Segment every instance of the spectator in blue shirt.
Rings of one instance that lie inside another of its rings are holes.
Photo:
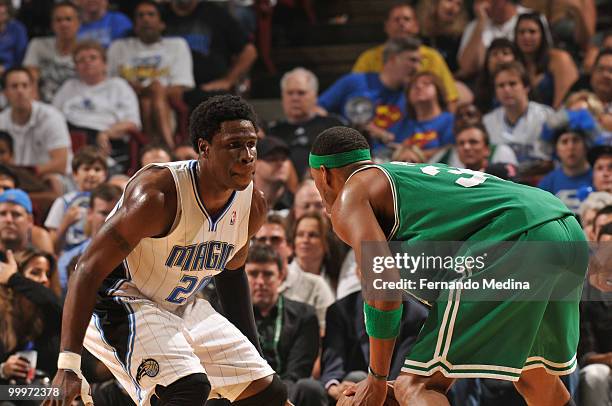
[[[23,59],[28,42],[27,32],[25,26],[20,22],[12,18],[12,5],[10,0],[0,0],[0,74],[14,66],[20,65]]]
[[[98,41],[103,47],[107,48],[113,40],[126,37],[132,31],[132,22],[127,16],[120,12],[112,11],[108,11],[108,0],[82,0],[80,3],[81,7],[82,17],[81,26],[78,35],[78,40],[89,39]]]
[[[587,141],[589,137],[588,133],[580,129],[571,129],[567,126],[559,129],[555,132],[554,142],[556,154],[560,162],[559,167],[551,172],[542,179],[538,185],[542,189],[554,194],[576,213],[580,205],[580,201],[576,194],[578,189],[592,185],[592,171],[587,159]]]
[[[399,125],[395,141],[403,146],[397,155],[407,155],[400,159],[415,162],[425,162],[445,147],[453,144],[455,140],[453,135],[454,115],[447,111],[446,97],[443,86],[439,78],[430,72],[423,71],[418,73],[414,76],[406,90],[407,108],[408,114]]]
[[[420,56],[419,52],[420,40],[412,38],[391,39],[386,43],[383,53],[384,64],[381,73],[351,73],[342,77],[323,93],[318,100],[318,105],[327,111],[342,116],[353,124],[365,125],[370,134],[378,141],[384,143],[390,142],[397,134],[396,130],[399,123],[406,115],[406,103],[403,89],[417,71],[420,63]]]

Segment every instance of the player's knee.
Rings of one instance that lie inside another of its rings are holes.
[[[270,406],[284,406],[287,400],[287,390],[285,386],[278,376],[274,374],[271,384],[267,386],[264,390],[252,396],[242,400],[234,401],[231,405],[238,406],[259,406],[263,405]]]
[[[195,373],[179,379],[168,386],[156,385],[154,394],[151,399],[151,406],[192,405],[204,405],[211,390],[211,386],[205,374],[201,373]]]

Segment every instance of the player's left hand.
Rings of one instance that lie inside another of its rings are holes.
[[[346,389],[339,399],[337,405],[340,406],[347,406],[351,405],[356,406],[383,406],[387,396],[387,382],[380,380],[375,380],[372,376],[368,376],[368,378],[353,386]]]

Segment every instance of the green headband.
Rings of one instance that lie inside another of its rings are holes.
[[[359,149],[340,153],[325,155],[315,155],[310,152],[309,159],[309,166],[312,168],[317,169],[323,166],[329,169],[342,167],[355,162],[367,160],[371,160],[370,149]]]

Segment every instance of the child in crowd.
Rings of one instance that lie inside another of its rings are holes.
[[[91,191],[106,180],[107,172],[106,156],[96,147],[90,146],[81,149],[75,156],[72,162],[73,178],[78,191],[68,193],[56,199],[51,208],[44,225],[51,233],[57,255],[79,244],[87,238],[84,228],[85,224],[85,214],[89,205],[89,196]]]

